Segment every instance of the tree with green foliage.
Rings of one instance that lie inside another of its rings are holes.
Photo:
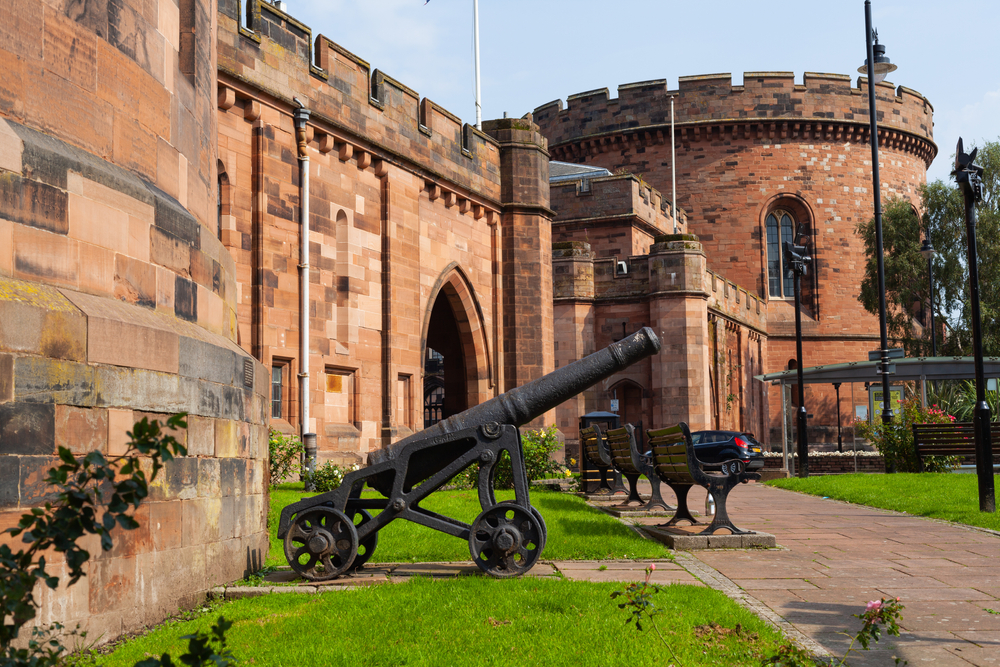
[[[887,307],[887,327],[890,338],[902,344],[908,356],[929,356],[931,352],[930,331],[916,325],[914,316],[929,304],[927,262],[920,254],[921,240],[928,235],[937,254],[933,259],[935,318],[938,325],[938,356],[969,356],[972,344],[965,214],[962,195],[956,185],[939,180],[920,187],[922,218],[918,219],[910,203],[901,199],[888,200],[882,215]],[[980,146],[976,162],[984,168],[982,201],[977,205],[977,236],[981,307],[985,355],[1000,355],[1000,140]],[[873,219],[858,225],[857,232],[863,241],[868,259],[859,300],[868,312],[878,315],[877,268]],[[941,336],[942,324],[947,332]]]

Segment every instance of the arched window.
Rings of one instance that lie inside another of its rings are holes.
[[[793,279],[790,273],[786,272],[784,262],[783,244],[787,241],[791,242],[794,238],[795,221],[791,213],[782,209],[776,209],[767,215],[766,222],[769,296],[779,298],[793,298]]]

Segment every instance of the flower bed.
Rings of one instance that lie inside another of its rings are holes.
[[[859,472],[874,473],[885,473],[884,458],[878,452],[857,451],[857,465],[855,469],[855,452],[809,452],[809,474],[838,474]],[[781,452],[765,452],[765,469],[781,469],[783,461]],[[791,459],[797,459],[797,455],[792,455]]]

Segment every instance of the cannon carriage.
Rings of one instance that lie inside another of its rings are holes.
[[[547,537],[543,517],[530,503],[529,486],[518,428],[600,381],[661,349],[657,335],[648,327],[589,356],[442,421],[391,446],[369,453],[367,467],[347,474],[338,489],[288,505],[282,510],[278,532],[291,568],[306,579],[317,581],[330,580],[359,567],[371,558],[378,544],[378,531],[395,519],[405,519],[466,540],[475,565],[493,577],[511,577],[526,573],[539,559]],[[482,513],[470,524],[422,508],[420,503],[470,465],[479,465],[478,495]],[[510,456],[514,484],[515,500],[498,503],[494,491],[495,472],[504,451]],[[383,498],[363,498],[361,492],[366,485],[379,492]]]

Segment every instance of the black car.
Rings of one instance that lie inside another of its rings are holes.
[[[728,460],[741,459],[746,465],[746,470],[757,470],[764,467],[764,458],[761,445],[751,434],[732,431],[708,430],[692,432],[692,438],[697,458],[705,463],[721,463]]]

